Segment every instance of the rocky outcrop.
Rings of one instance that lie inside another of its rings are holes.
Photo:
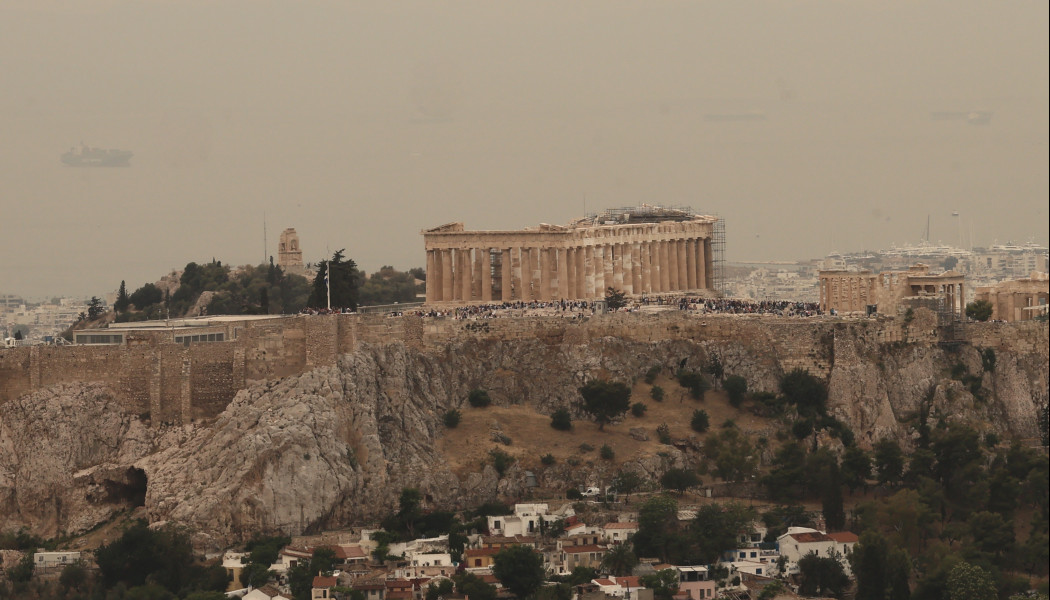
[[[1021,437],[1037,437],[1037,413],[1047,400],[1047,355],[1045,343],[1018,353],[1006,343],[995,348],[994,366],[989,368],[985,347],[880,342],[861,328],[843,327],[821,343],[819,356],[772,356],[759,340],[689,340],[629,341],[615,336],[568,341],[556,336],[517,340],[456,338],[441,348],[421,350],[396,342],[383,345],[363,344],[333,365],[283,379],[257,383],[240,392],[218,417],[184,426],[152,425],[116,402],[112,390],[97,384],[64,384],[0,405],[0,530],[26,527],[43,537],[86,530],[124,509],[142,504],[152,522],[174,521],[191,526],[201,546],[217,548],[261,531],[306,532],[372,519],[390,512],[402,487],[419,487],[433,505],[457,509],[501,496],[512,498],[525,494],[523,470],[515,464],[501,478],[489,464],[455,472],[437,448],[445,410],[462,407],[470,389],[485,388],[497,405],[529,405],[542,413],[573,404],[578,386],[590,377],[639,378],[651,365],[697,368],[717,356],[728,372],[746,377],[752,390],[774,391],[780,376],[803,360],[828,362],[829,403],[834,414],[853,427],[862,445],[888,436],[907,441],[911,431],[903,422],[923,406],[945,418],[975,421],[983,428]],[[587,466],[555,465],[538,474],[542,485],[557,487],[591,476],[608,481],[614,475],[608,462],[597,461]],[[666,452],[631,460],[630,469],[651,478],[696,459],[692,450],[668,448]],[[517,446],[530,443],[508,431]]]

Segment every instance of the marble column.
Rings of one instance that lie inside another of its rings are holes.
[[[450,301],[454,299],[453,292],[454,274],[452,260],[452,249],[440,249],[441,271],[441,291],[439,295],[439,301]]]
[[[684,239],[680,239],[675,242],[678,258],[678,280],[679,284],[677,289],[682,290],[691,289],[688,283],[688,265],[686,243]]]
[[[472,270],[471,266],[472,258],[470,249],[459,249],[462,268],[462,272],[460,282],[461,289],[460,294],[460,301],[469,302],[472,300]]]
[[[660,249],[660,280],[661,292],[666,292],[671,291],[670,282],[670,269],[671,263],[669,255],[669,243],[665,241],[658,242]]]
[[[659,242],[655,241],[650,242],[650,267],[651,293],[659,293],[662,291],[661,284],[661,246]]]
[[[557,274],[558,288],[558,295],[559,299],[571,299],[573,289],[571,281],[570,272],[569,249],[565,248],[557,248],[558,256],[558,270]]]
[[[575,278],[575,286],[574,299],[583,299],[587,298],[586,291],[587,272],[586,247],[575,247],[573,251],[575,262],[574,274]]]
[[[652,271],[651,256],[651,246],[649,242],[640,242],[640,268],[641,286],[640,293],[647,294],[652,292],[652,282],[651,275]]]
[[[633,244],[627,243],[621,245],[622,286],[622,290],[626,295],[634,295],[634,284],[633,269],[634,259]]]
[[[641,245],[638,243],[631,243],[631,267],[632,293],[637,295],[642,293],[641,262]]]
[[[598,245],[594,247],[594,287],[592,288],[591,297],[596,298],[603,298],[605,290],[605,245]]]
[[[620,291],[624,291],[624,271],[623,264],[624,260],[623,251],[624,246],[621,244],[615,244],[610,247],[613,260],[612,281],[612,287]]]
[[[435,299],[435,285],[434,283],[436,275],[435,258],[435,250],[427,250],[426,255],[426,279],[425,284],[426,302],[433,302]]]
[[[533,292],[532,285],[533,279],[532,252],[532,248],[521,248],[521,292],[520,299],[527,302],[533,300]]]
[[[507,248],[502,248],[501,253],[502,257],[501,262],[501,300],[504,302],[510,302],[513,298],[513,274],[511,253],[511,249]]]
[[[487,254],[487,249],[473,248],[473,259],[471,285],[471,294],[473,299],[480,300],[483,294],[482,274],[483,266],[483,254]]]
[[[611,287],[615,288],[614,269],[616,258],[614,254],[615,248],[615,244],[606,244],[604,251],[604,265],[605,271],[604,286],[600,293],[599,297],[604,298],[605,292],[605,288]]]
[[[669,269],[668,284],[668,291],[676,291],[680,289],[679,284],[679,270],[677,244],[677,240],[671,240],[666,243],[668,254],[667,260]]]
[[[552,249],[544,247],[539,249],[540,281],[540,287],[539,300],[546,302],[551,300],[551,276],[552,266],[551,253]]]
[[[696,243],[695,239],[690,239],[685,241],[686,253],[686,284],[688,289],[693,290],[697,289],[696,250]]]

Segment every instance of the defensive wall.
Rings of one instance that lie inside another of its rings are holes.
[[[150,417],[151,423],[183,423],[218,415],[238,391],[253,382],[290,376],[337,363],[336,358],[365,344],[379,345],[400,343],[423,352],[442,353],[460,344],[489,340],[538,340],[552,345],[579,344],[609,336],[637,342],[684,340],[702,343],[735,344],[786,371],[798,367],[826,377],[835,359],[836,349],[892,343],[937,344],[945,341],[933,313],[919,309],[910,319],[886,317],[869,319],[797,318],[751,315],[704,315],[671,311],[655,314],[619,313],[578,318],[531,316],[473,320],[362,315],[307,315],[238,324],[237,337],[230,341],[185,345],[159,341],[127,345],[32,346],[0,350],[0,403],[9,402],[25,394],[59,384],[77,382],[101,382],[109,387],[128,412]],[[1046,353],[1049,332],[1045,323],[1029,321],[1014,323],[977,323],[966,326],[967,344],[1022,353]],[[836,344],[836,336],[848,335],[851,344]]]

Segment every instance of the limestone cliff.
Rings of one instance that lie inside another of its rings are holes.
[[[805,360],[826,364],[832,412],[852,426],[863,446],[888,435],[907,442],[910,431],[903,422],[929,397],[933,413],[980,423],[980,427],[1023,438],[1037,437],[1038,410],[1047,403],[1048,371],[1046,328],[1035,330],[1035,343],[953,344],[882,342],[862,323],[833,328],[806,356],[772,352],[762,338],[630,340],[613,336],[573,340],[564,335],[507,341],[488,337],[455,337],[443,346],[419,349],[398,342],[362,345],[330,366],[277,380],[256,383],[241,391],[218,417],[182,426],[152,424],[114,400],[114,392],[102,384],[63,384],[0,405],[0,530],[24,527],[44,536],[85,531],[127,507],[143,503],[152,522],[175,521],[192,527],[201,546],[220,547],[264,529],[298,533],[370,519],[390,512],[402,487],[419,487],[436,506],[462,507],[498,496],[519,497],[524,483],[521,468],[513,468],[501,479],[491,467],[475,463],[457,469],[439,450],[439,437],[447,434],[440,417],[448,408],[463,408],[469,389],[485,388],[498,405],[523,405],[545,413],[574,402],[577,388],[587,377],[638,378],[652,365],[699,367],[716,355],[729,373],[745,376],[753,389],[774,391],[780,375]],[[643,472],[658,477],[662,466],[692,461],[689,450],[670,450],[658,460],[651,451],[622,457]],[[572,478],[565,465],[540,472],[541,483],[557,487]],[[514,445],[528,447],[530,440],[515,437]]]

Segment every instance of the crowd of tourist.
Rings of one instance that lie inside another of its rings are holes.
[[[649,296],[630,301],[616,312],[634,312],[649,307],[663,307],[706,314],[771,315],[790,317],[810,317],[822,315],[818,303],[780,300],[766,300],[760,301],[692,296]],[[555,316],[579,318],[595,314],[603,309],[604,302],[580,300],[557,300],[553,301],[521,301],[465,305],[452,307],[434,307],[415,310],[390,312],[387,316],[401,316],[407,315],[428,318],[483,319],[517,316]],[[353,312],[345,308],[305,308],[299,313],[308,315],[349,314]]]

